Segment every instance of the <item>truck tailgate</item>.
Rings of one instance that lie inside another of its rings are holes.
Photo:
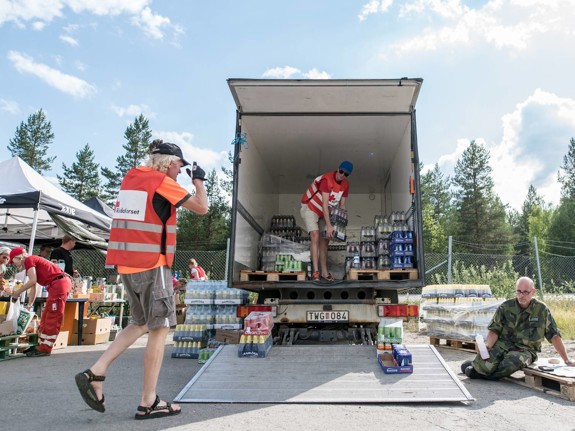
[[[176,398],[176,402],[203,403],[380,403],[415,402],[452,402],[469,401],[474,399],[457,378],[433,346],[427,345],[408,346],[413,356],[414,372],[410,374],[394,375],[384,374],[377,361],[375,347],[371,346],[332,345],[326,346],[274,346],[267,358],[238,358],[236,345],[222,346],[182,390]]]

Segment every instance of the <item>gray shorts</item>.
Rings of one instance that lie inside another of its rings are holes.
[[[166,266],[164,266],[133,274],[122,274],[121,278],[125,287],[130,307],[131,317],[130,323],[137,325],[147,325],[149,330],[173,326],[176,325],[175,302],[171,270]]]
[[[303,220],[305,228],[307,233],[314,231],[318,231],[321,229],[325,229],[325,222],[324,218],[319,216],[314,212],[310,210],[307,204],[301,203],[300,214]]]

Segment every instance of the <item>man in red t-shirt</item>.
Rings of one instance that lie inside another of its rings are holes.
[[[328,281],[334,281],[333,276],[328,272],[327,263],[327,255],[329,242],[333,235],[334,228],[330,220],[330,207],[339,207],[345,210],[346,200],[349,193],[349,185],[346,178],[352,173],[353,165],[348,161],[343,161],[337,170],[317,177],[308,188],[302,197],[300,213],[304,221],[305,227],[310,236],[311,242],[310,251],[312,263],[312,280],[317,281],[321,278]],[[325,223],[326,237],[321,237],[319,222]]]
[[[58,336],[64,315],[65,303],[71,289],[71,279],[59,266],[39,256],[29,256],[23,248],[19,247],[11,250],[9,263],[21,268],[23,266],[29,279],[19,288],[14,290],[12,294],[12,301],[15,302],[24,291],[31,289],[28,304],[33,305],[36,295],[36,285],[46,286],[48,294],[40,322],[39,337],[39,344],[37,348],[31,348],[26,351],[26,355],[32,357],[50,355],[54,343]]]

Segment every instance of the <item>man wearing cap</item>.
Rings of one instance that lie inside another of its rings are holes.
[[[328,270],[327,265],[327,257],[329,241],[333,236],[334,229],[330,219],[330,210],[339,206],[342,210],[346,209],[346,201],[349,191],[349,184],[346,178],[350,175],[353,169],[352,163],[348,161],[343,161],[337,170],[327,173],[315,178],[302,197],[300,213],[304,221],[305,227],[310,236],[311,242],[310,250],[312,263],[312,280],[317,281],[321,278],[327,281],[335,280]],[[319,222],[326,227],[326,237],[321,237]]]
[[[66,301],[71,289],[71,279],[59,266],[39,256],[29,256],[24,248],[18,247],[11,250],[10,255],[10,263],[19,268],[24,267],[28,279],[23,285],[12,292],[12,302],[16,302],[19,297],[24,291],[31,289],[27,302],[32,306],[35,300],[37,284],[46,287],[48,294],[40,322],[37,348],[33,347],[26,350],[26,355],[30,357],[49,356],[59,333],[64,315]]]
[[[200,215],[207,213],[208,205],[204,184],[205,172],[194,163],[193,168],[186,170],[195,188],[194,196],[177,183],[176,179],[182,167],[190,164],[184,159],[181,149],[174,144],[156,140],[150,146],[150,154],[146,165],[131,169],[123,179],[115,206],[106,260],[106,264],[116,266],[126,290],[131,312],[131,320],[128,326],[118,334],[113,342],[92,367],[75,376],[77,386],[85,402],[93,409],[100,412],[106,411],[102,385],[108,368],[114,360],[143,335],[149,333],[144,356],[143,388],[135,416],[136,420],[164,417],[178,414],[182,411],[179,406],[162,400],[155,392],[161,368],[166,337],[170,327],[176,324],[175,303],[171,269],[173,263],[176,243],[176,209],[181,207]]]

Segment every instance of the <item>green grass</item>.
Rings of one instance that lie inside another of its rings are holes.
[[[560,330],[563,340],[575,340],[575,314],[573,311],[575,307],[575,300],[572,298],[557,296],[550,296],[546,295],[544,301],[549,308]]]

